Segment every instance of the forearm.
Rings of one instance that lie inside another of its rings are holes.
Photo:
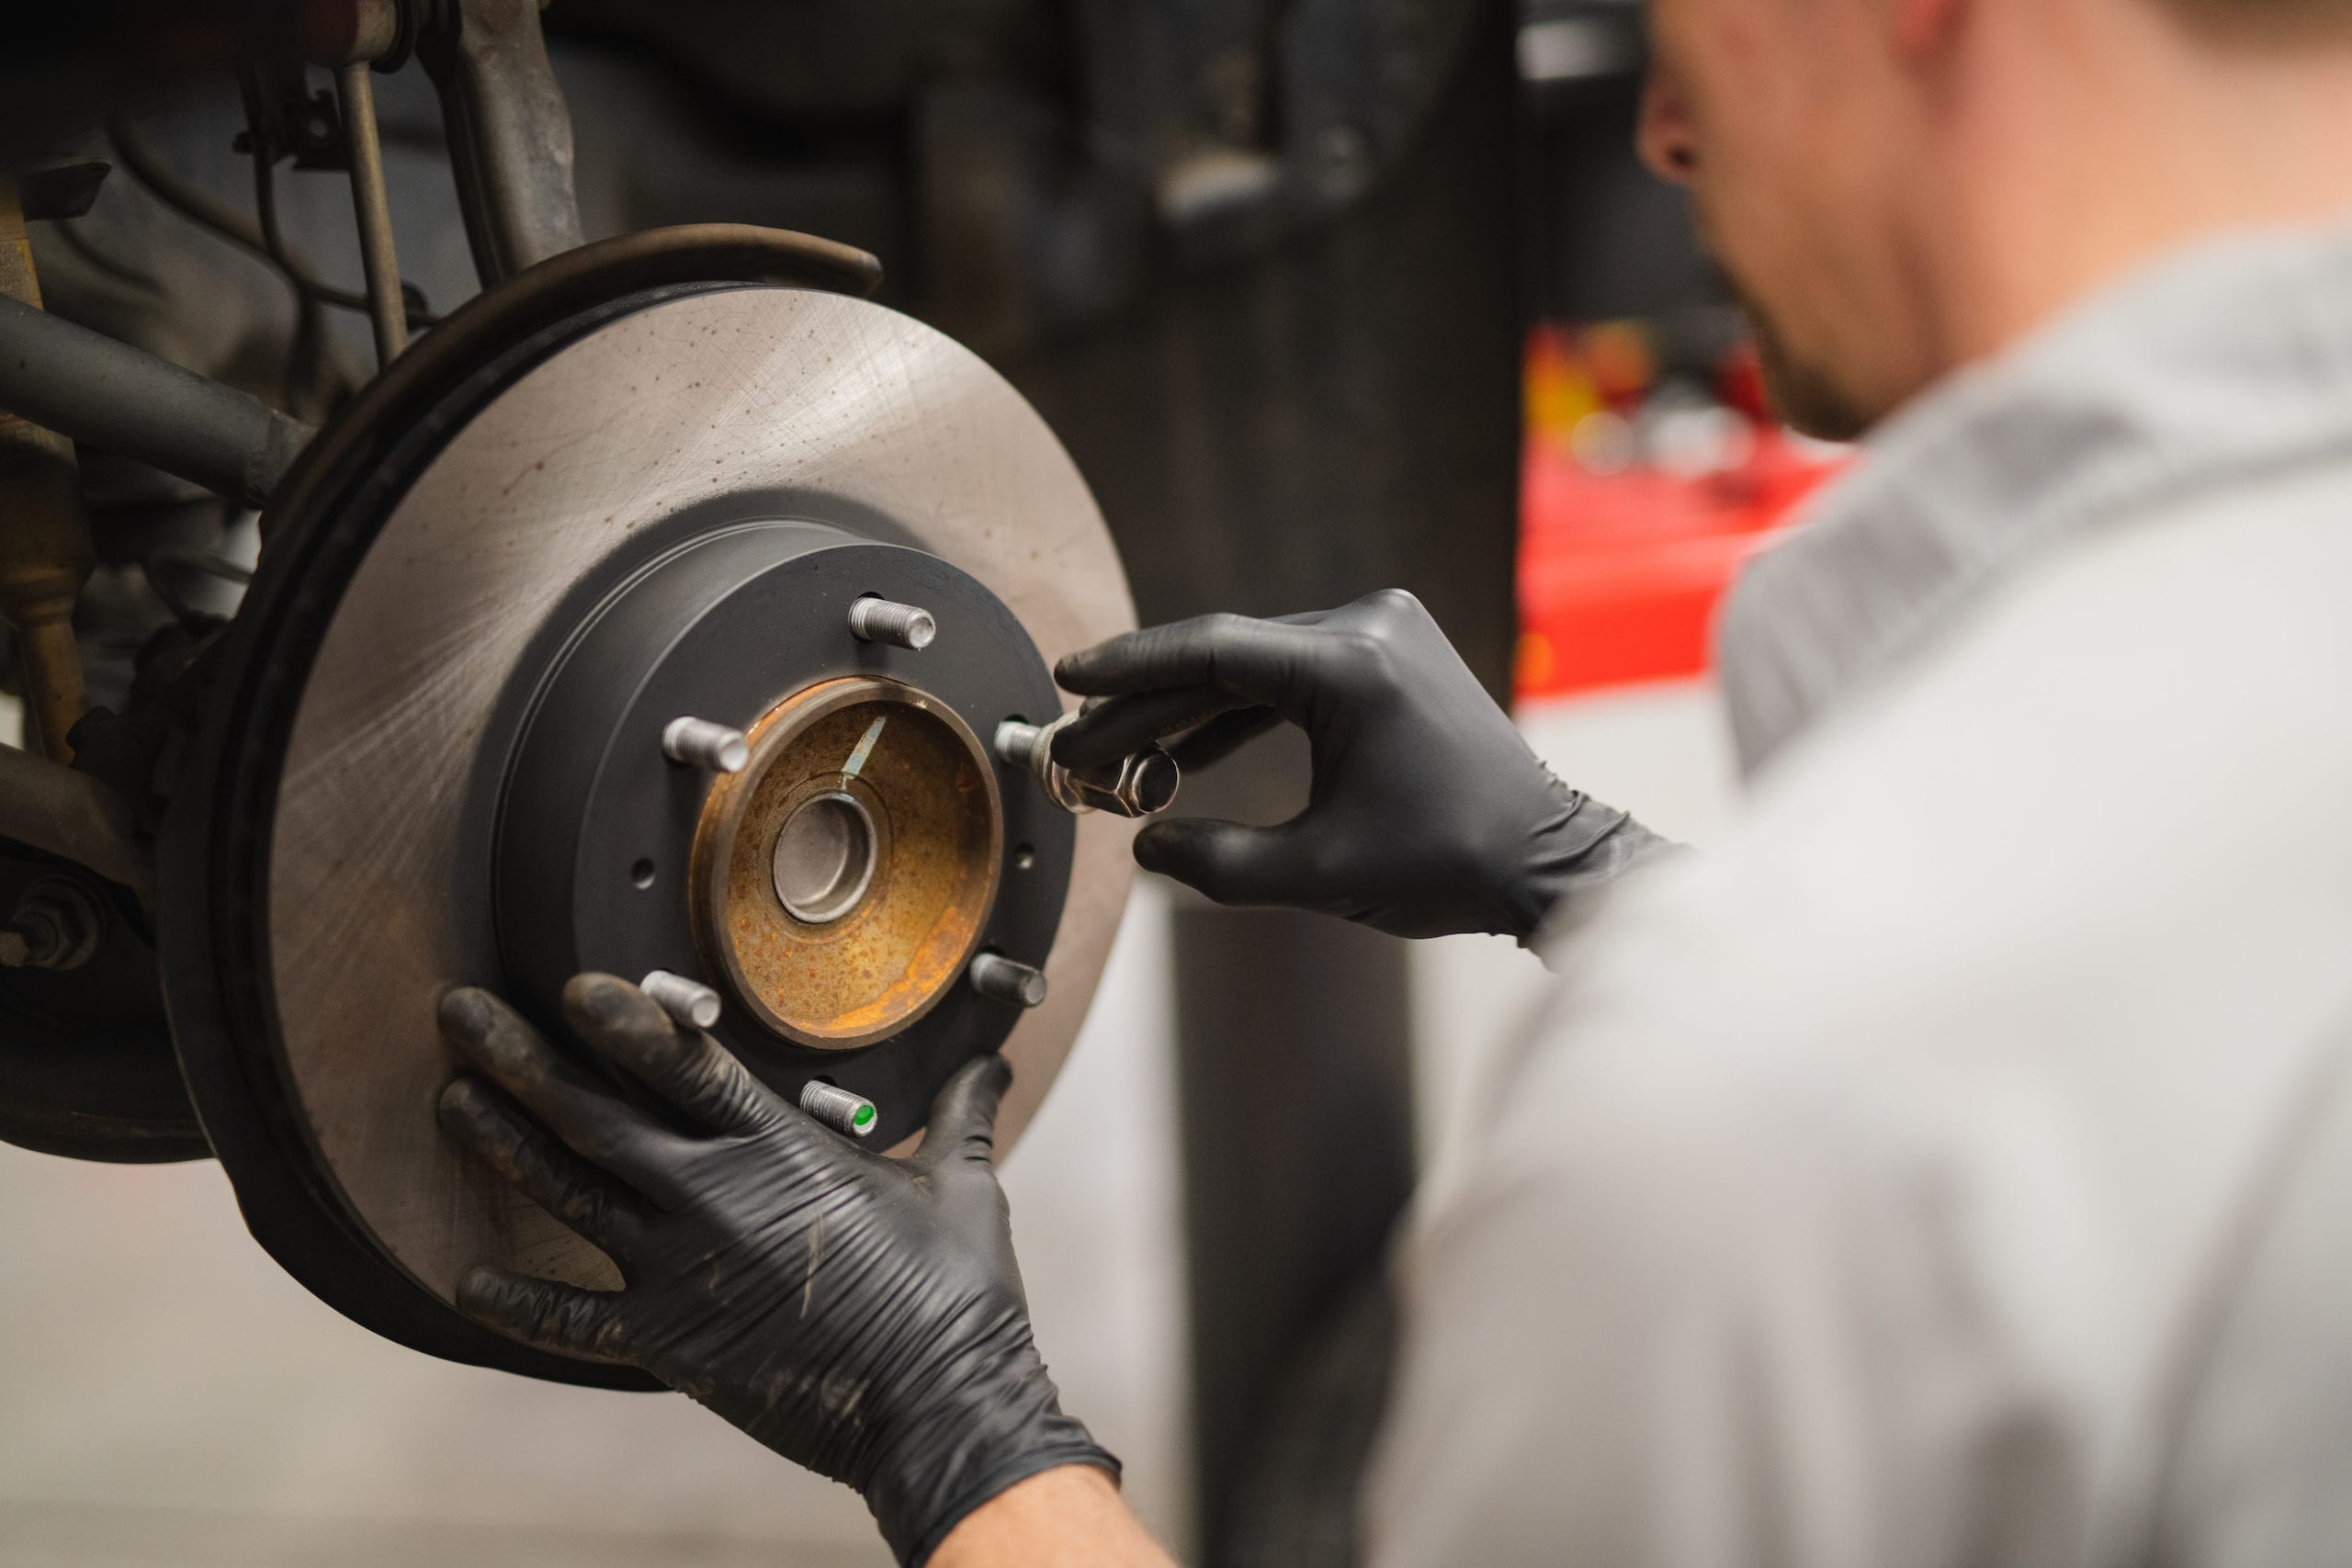
[[[929,1559],[929,1568],[1173,1568],[1172,1560],[1153,1541],[1124,1503],[1115,1485],[1102,1471],[1090,1466],[1066,1466],[1034,1475],[1007,1489],[957,1523]]]

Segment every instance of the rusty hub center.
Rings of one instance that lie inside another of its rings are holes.
[[[771,1029],[804,1045],[846,1051],[892,1036],[929,1010],[959,979],[978,943],[996,896],[1003,841],[1002,811],[994,770],[971,728],[953,710],[897,680],[846,677],[822,682],[788,697],[752,728],[749,765],[713,786],[696,829],[692,884],[698,943],[711,970],[724,976],[740,1001]]]

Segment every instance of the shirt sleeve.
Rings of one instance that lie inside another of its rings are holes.
[[[1514,1087],[1511,1108],[1474,1172],[1400,1252],[1406,1335],[1394,1395],[1363,1505],[1370,1561],[1380,1568],[1562,1564],[1583,1568],[1880,1568],[2075,1562],[2084,1483],[2080,1438],[2005,1324],[2003,1302],[1969,1247],[1967,1188],[1933,1157],[1861,1129],[1835,1085],[1763,1081],[1734,1066],[1696,1076],[1687,1063],[1554,1040]]]

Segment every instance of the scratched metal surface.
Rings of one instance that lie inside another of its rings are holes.
[[[457,824],[479,737],[506,673],[567,587],[640,526],[728,492],[787,489],[836,497],[887,515],[1005,599],[1048,660],[1136,624],[1125,577],[1092,496],[1050,429],[990,367],[932,329],[868,302],[809,291],[760,288],[682,298],[606,325],[528,374],[456,437],[394,512],[356,575],[313,666],[291,738],[273,842],[270,900],[275,985],[288,1072],[321,1161],[355,1212],[416,1280],[447,1300],[462,1269],[480,1259],[598,1286],[617,1283],[607,1259],[449,1148],[435,1125],[434,1103],[455,1065],[434,1027],[435,1002],[447,986],[493,972],[492,956],[449,915],[463,877]],[[1008,1148],[1040,1105],[1083,1019],[1126,900],[1133,823],[1099,814],[1081,818],[1069,906],[1048,964],[1050,1000],[1023,1019],[1005,1049],[1016,1068],[999,1142]]]

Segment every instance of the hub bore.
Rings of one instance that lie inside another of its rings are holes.
[[[870,812],[855,795],[838,791],[810,798],[796,808],[776,838],[772,867],[775,891],[786,912],[798,921],[814,925],[830,923],[853,912],[872,885],[877,856],[877,828]]]
[[[893,1035],[932,1009],[954,986],[978,943],[995,901],[1004,836],[995,770],[970,728],[950,707],[895,679],[849,678],[822,682],[786,700],[753,728],[750,765],[711,788],[696,835],[693,880],[698,941],[707,963],[761,1022],[801,1044],[834,1050],[856,1048]]]

